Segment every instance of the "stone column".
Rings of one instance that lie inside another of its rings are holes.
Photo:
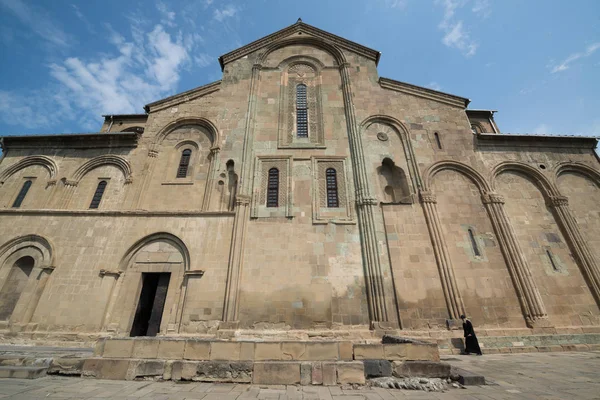
[[[482,197],[482,201],[486,207],[496,234],[507,265],[528,326],[532,328],[537,327],[546,327],[550,326],[546,310],[539,291],[530,271],[528,264],[521,249],[512,225],[509,220],[504,207],[505,202],[503,197],[495,193],[485,193]]]
[[[430,192],[420,191],[420,197],[432,243],[440,275],[443,290],[451,320],[458,320],[461,314],[465,314],[464,304],[459,292],[451,260],[447,248],[438,214],[436,195]]]
[[[64,178],[63,182],[65,189],[63,193],[62,199],[60,204],[62,209],[68,209],[71,201],[71,199],[78,185],[78,181],[72,181]]]
[[[36,283],[35,288],[30,298],[24,311],[20,322],[23,324],[28,324],[31,320],[34,314],[40,299],[42,295],[48,280],[51,274],[55,269],[54,265],[40,268]]]
[[[241,275],[243,260],[243,252],[247,222],[249,218],[249,208],[251,197],[251,185],[252,169],[254,164],[253,159],[254,124],[258,91],[260,83],[260,71],[263,67],[259,64],[253,64],[246,117],[246,123],[243,144],[239,183],[239,193],[236,199],[236,205],[230,250],[223,313],[223,327],[231,328],[237,326],[239,303],[238,305],[239,287],[239,282]]]
[[[120,289],[121,284],[123,280],[119,280],[120,276],[122,275],[123,271],[110,271],[102,269],[99,274],[103,279],[108,276],[112,278],[111,287],[108,300],[101,325],[101,330],[106,331],[116,331],[116,328],[110,326],[113,312]]]
[[[189,271],[185,271],[184,274],[177,310],[176,321],[176,327],[177,325],[176,333],[180,333],[182,324],[183,314],[187,298],[188,286],[190,278],[201,278],[204,274],[205,270],[191,270]]]
[[[223,321],[232,323],[238,320],[239,307],[238,303],[239,289],[243,260],[243,251],[245,239],[246,226],[249,215],[250,197],[246,196],[238,195],[236,199],[236,205],[232,236],[229,257],[229,264],[226,283],[225,296],[223,311]]]
[[[134,196],[132,203],[132,209],[139,209],[143,204],[145,194],[148,190],[148,186],[151,179],[158,155],[158,151],[154,150],[149,150],[147,156],[148,156],[145,167],[144,173],[141,184],[139,186],[137,191]]]
[[[349,63],[343,63],[339,66],[341,77],[346,119],[356,195],[357,212],[365,272],[365,281],[369,311],[372,328],[391,328],[398,327],[398,310],[389,310],[387,304],[389,300],[393,308],[395,291],[391,277],[391,268],[389,264],[381,262],[380,249],[375,220],[377,201],[371,194],[362,141],[356,121],[349,71]],[[384,280],[384,276],[391,279]],[[387,240],[384,236],[381,240]]]
[[[210,207],[210,201],[212,192],[214,189],[215,176],[215,171],[218,171],[219,156],[220,148],[217,146],[210,148],[210,154],[211,160],[209,166],[209,170],[207,174],[207,179],[206,186],[203,198],[202,207],[202,211],[207,211]]]
[[[550,196],[547,201],[547,205],[553,210],[557,221],[561,228],[574,256],[582,271],[592,294],[600,307],[600,271],[598,263],[593,254],[590,250],[587,243],[579,229],[578,225],[569,208],[568,203],[568,198],[563,196]]]

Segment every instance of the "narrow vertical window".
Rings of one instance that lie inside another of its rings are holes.
[[[339,207],[338,194],[337,180],[336,171],[334,168],[328,168],[326,171],[326,179],[327,201],[327,207],[331,208],[335,208]]]
[[[302,138],[308,137],[308,121],[307,98],[307,87],[303,84],[299,84],[296,88],[296,108],[297,130],[297,137]]]
[[[270,168],[268,174],[267,197],[267,207],[278,207],[279,178],[279,172],[277,168]]]
[[[436,131],[434,134],[437,146],[438,146],[438,149],[442,149],[441,141],[438,133]]]
[[[177,173],[177,178],[185,178],[187,175],[190,160],[192,151],[189,149],[187,149],[182,152]]]
[[[19,208],[21,205],[26,195],[32,184],[32,180],[29,180],[25,181],[19,193],[12,206],[14,208]]]
[[[552,267],[554,271],[560,271],[560,270],[557,265],[555,261],[552,253],[550,250],[546,250],[547,255],[550,261]]]
[[[471,243],[472,248],[475,256],[479,257],[481,254],[479,249],[472,229],[468,229],[469,238]]]
[[[89,207],[91,209],[96,209],[98,208],[102,198],[104,192],[107,185],[107,181],[104,181],[104,180],[99,182],[95,192],[93,198]]]

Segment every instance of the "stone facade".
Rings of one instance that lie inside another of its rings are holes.
[[[217,335],[219,331],[329,331],[333,336],[364,330],[441,331],[453,326],[460,313],[470,315],[481,329],[517,330],[600,326],[600,167],[594,151],[597,139],[500,134],[490,110],[466,110],[469,100],[377,76],[378,52],[300,22],[221,57],[223,80],[146,105],[146,114],[107,116],[99,134],[4,137],[0,171],[0,297],[2,301],[0,329],[6,334],[128,336],[143,310],[158,317],[158,335]],[[307,138],[298,133],[302,116],[306,114]],[[306,86],[306,100],[298,97],[298,85]],[[164,277],[164,284],[150,283],[149,276]],[[151,284],[150,309],[143,305]],[[100,199],[97,208],[89,208],[95,195]],[[276,187],[269,174],[277,169]],[[22,193],[26,181],[31,181],[27,194]]]

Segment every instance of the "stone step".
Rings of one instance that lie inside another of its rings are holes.
[[[486,384],[484,376],[456,367],[452,367],[452,374],[458,375],[459,379],[458,378],[459,383],[465,386],[473,386],[484,385]]]
[[[46,375],[48,367],[44,366],[0,366],[0,378],[30,379],[35,379],[40,378]]]

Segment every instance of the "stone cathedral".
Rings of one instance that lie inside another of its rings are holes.
[[[92,340],[106,336],[191,336],[213,338],[265,337],[294,338],[323,337],[368,338],[380,331],[439,338],[454,334],[460,314],[466,314],[485,335],[585,333],[600,333],[600,167],[594,137],[503,134],[493,119],[494,111],[468,109],[469,99],[378,76],[379,52],[300,22],[219,57],[223,79],[146,105],[144,114],[106,115],[99,133],[3,137],[0,167],[0,336],[3,340]]]

